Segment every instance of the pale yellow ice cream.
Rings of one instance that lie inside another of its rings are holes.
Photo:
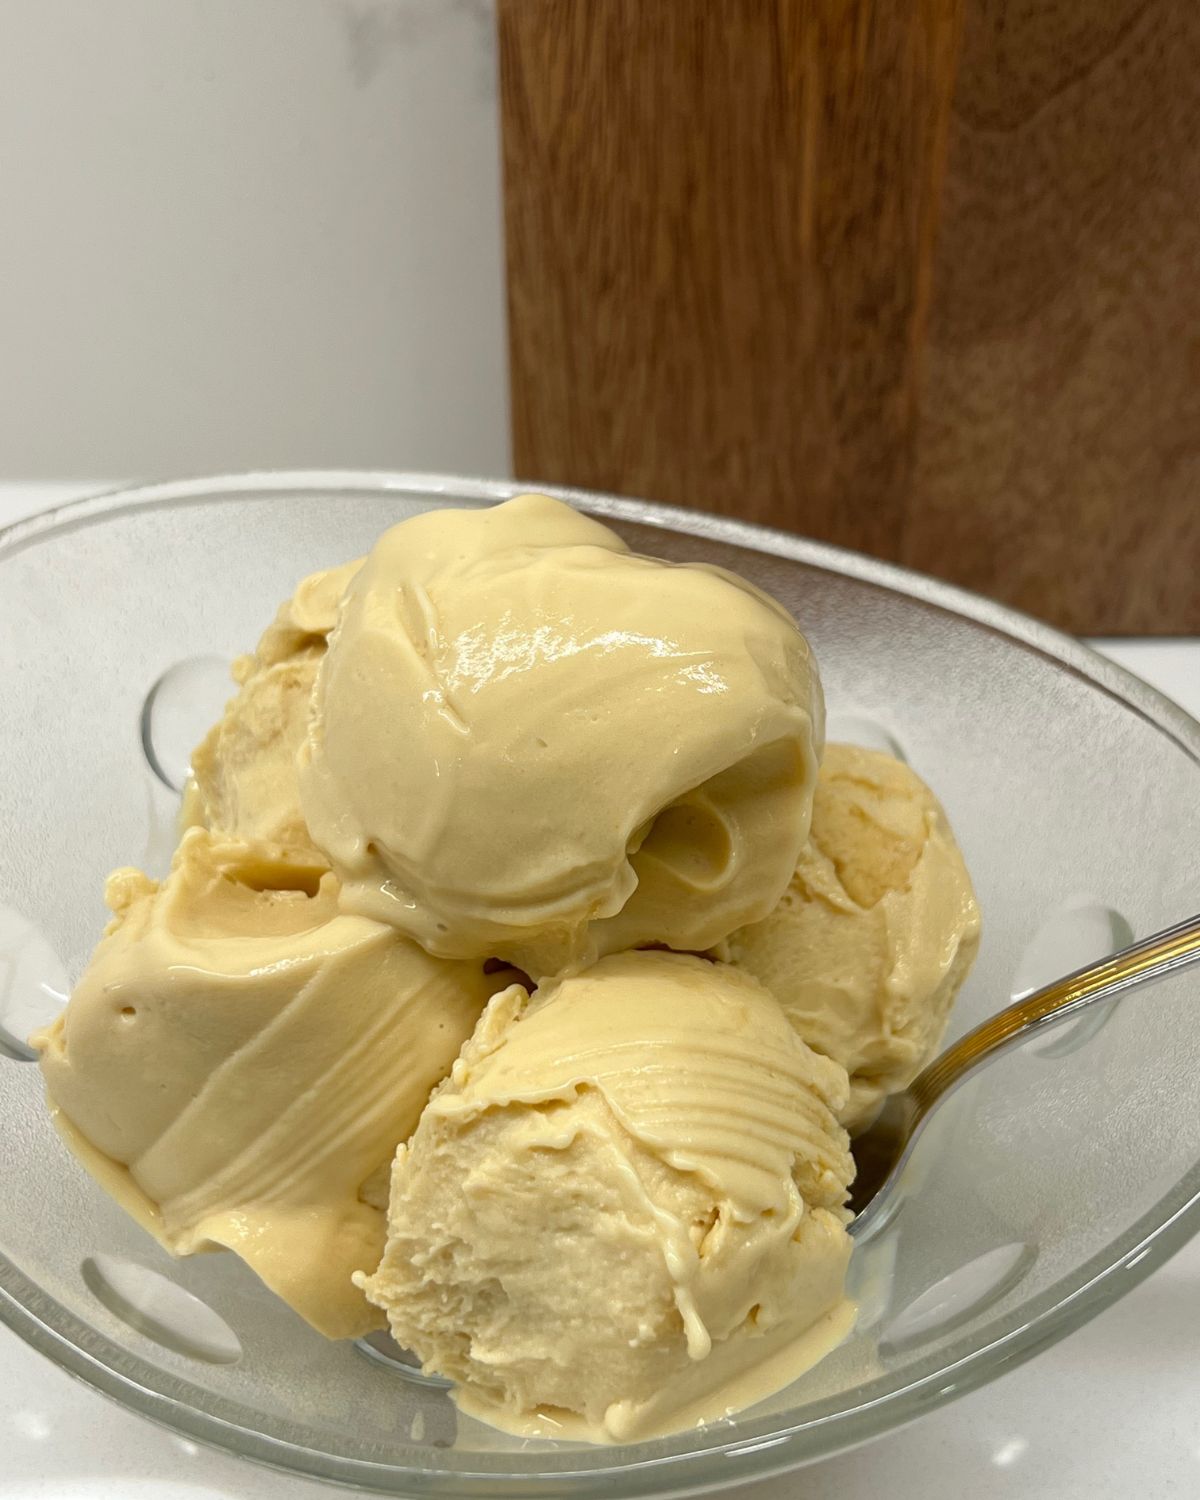
[[[115,915],[61,1018],[35,1038],[52,1106],[68,1142],[105,1187],[175,1254],[229,1246],[316,1328],[333,1337],[355,1336],[382,1322],[350,1280],[353,1272],[374,1267],[384,1246],[385,1216],[359,1193],[412,1130],[432,1087],[446,1075],[489,995],[507,980],[483,975],[481,967],[433,959],[392,927],[338,912],[334,876],[281,855],[192,829],[161,886],[132,869],[113,874],[105,894]]]
[[[379,540],[351,585],[317,680],[308,740],[300,755],[300,794],[307,826],[343,881],[345,906],[393,923],[435,953],[458,958],[500,955],[539,976],[602,952],[655,942],[679,949],[704,949],[744,923],[766,916],[785,889],[806,836],[824,719],[819,680],[807,644],[786,610],[734,576],[703,566],[672,565],[634,555],[609,529],[552,499],[534,494],[486,510],[435,510],[396,526]]]
[[[770,916],[733,934],[716,952],[772,990],[803,1040],[844,1066],[850,1076],[850,1099],[841,1119],[852,1132],[868,1124],[885,1096],[906,1086],[938,1048],[953,1000],[974,959],[980,938],[980,917],[969,875],[942,808],[928,788],[908,766],[884,753],[845,745],[827,745],[817,787],[811,833],[787,892]]]
[[[393,1170],[387,1248],[376,1274],[361,1280],[369,1297],[387,1310],[394,1338],[458,1384],[462,1407],[508,1429],[607,1440],[628,1440],[723,1415],[786,1385],[843,1337],[853,1318],[842,1291],[850,1245],[843,1206],[853,1171],[846,1135],[834,1118],[847,1099],[846,1072],[804,1046],[769,993],[743,974],[696,958],[648,951],[611,957],[528,998],[516,987],[493,999],[448,1080],[432,1099]]]
[[[824,708],[815,662],[793,619],[777,603],[729,573],[635,556],[607,526],[534,494],[486,509],[429,511],[386,532],[368,556],[305,579],[234,674],[239,690],[194,756],[181,845],[165,882],[122,869],[105,889],[113,917],[63,1016],[35,1038],[57,1128],[98,1181],[174,1254],[230,1247],[320,1332],[348,1338],[382,1326],[453,1382],[462,1408],[512,1432],[607,1441],[638,1440],[717,1418],[780,1390],[841,1341],[854,1319],[847,1299],[849,1136],[931,1056],[979,942],[979,915],[963,860],[937,800],[907,767],[880,753],[830,745],[821,766]],[[542,981],[532,998],[492,961],[500,958]]]
[[[192,756],[192,775],[185,797],[184,821],[241,838],[285,845],[316,857],[300,808],[295,759],[306,732],[309,704],[318,669],[343,593],[361,560],[306,577],[265,632],[254,653],[236,659],[232,673],[240,690]]]
[[[310,574],[298,584],[292,596],[279,607],[274,620],[263,634],[250,660],[258,667],[265,667],[287,660],[307,648],[324,645],[336,623],[340,605],[349,584],[361,566],[363,559],[357,558],[337,566]]]

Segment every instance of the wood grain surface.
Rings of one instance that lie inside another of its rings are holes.
[[[498,0],[515,466],[522,478],[575,483],[736,514],[886,556],[973,586],[1079,631],[1200,630],[1200,6],[1181,0],[669,0]]]
[[[926,347],[914,484],[899,556],[914,566],[939,572],[1080,632],[1200,632],[1200,5],[1194,0],[969,0],[934,276],[935,294]]]

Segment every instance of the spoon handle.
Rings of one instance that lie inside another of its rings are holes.
[[[945,1051],[915,1078],[908,1091],[916,1107],[916,1119],[922,1118],[938,1100],[985,1063],[1001,1052],[1097,1002],[1200,962],[1200,914],[1128,947],[1026,996],[980,1024]]]

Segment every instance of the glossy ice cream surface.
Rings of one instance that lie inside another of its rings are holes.
[[[198,828],[188,833],[162,886],[133,870],[115,872],[105,894],[115,916],[62,1016],[36,1038],[49,1098],[69,1143],[104,1184],[167,1248],[180,1255],[224,1245],[238,1252],[273,1290],[330,1337],[355,1336],[381,1321],[350,1282],[352,1272],[374,1266],[384,1245],[384,1215],[360,1191],[411,1132],[432,1087],[445,1076],[490,994],[505,982],[475,966],[434,959],[391,927],[339,911],[335,877],[260,846],[217,840]]]
[[[823,727],[821,687],[807,644],[789,615],[765,595],[727,573],[634,556],[611,530],[555,500],[526,495],[487,510],[436,510],[406,521],[381,537],[348,590],[341,618],[318,674],[307,741],[299,756],[301,799],[307,826],[343,881],[345,905],[396,925],[434,953],[461,958],[500,956],[539,977],[606,952],[657,941],[677,949],[704,949],[738,925],[767,916],[786,887],[807,833]]]

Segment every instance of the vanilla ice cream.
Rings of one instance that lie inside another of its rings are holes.
[[[807,644],[787,612],[752,586],[711,567],[669,564],[634,555],[610,529],[553,499],[531,494],[485,510],[434,510],[396,526],[379,540],[352,583],[318,675],[307,742],[300,753],[300,793],[306,824],[343,882],[346,907],[395,924],[432,952],[449,957],[503,956],[538,976],[599,953],[650,943],[688,950],[709,947],[739,925],[766,916],[786,888],[807,834],[823,725],[821,688]]]
[[[930,1057],[979,942],[979,916],[965,864],[937,800],[905,764],[849,745],[823,748],[824,706],[816,664],[792,616],[756,588],[719,569],[636,556],[610,528],[547,496],[527,495],[489,508],[428,510],[385,532],[368,556],[305,578],[234,674],[239,690],[193,757],[179,849],[164,882],[119,869],[105,888],[113,918],[61,1018],[34,1037],[56,1126],[84,1165],[173,1254],[229,1247],[318,1331],[345,1339],[382,1327],[455,1386],[462,1409],[512,1433],[630,1442],[716,1419],[781,1390],[842,1340],[854,1322],[847,1297],[849,1136]]]
[[[937,1049],[954,998],[976,955],[981,922],[970,878],[942,808],[928,788],[907,765],[881,752],[833,744],[826,746],[815,797],[811,834],[786,894],[768,918],[735,932],[717,953],[762,982],[777,997],[798,1033],[809,1045],[840,1063],[850,1075],[850,1100],[841,1118],[852,1132],[868,1124],[886,1095],[904,1088]]]
[[[768,992],[739,972],[690,956],[644,952],[614,956],[529,998],[516,986],[496,997],[393,1168],[387,1248],[377,1272],[360,1280],[371,1300],[386,1309],[394,1337],[433,1370],[457,1381],[459,1404],[496,1425],[523,1432],[626,1441],[724,1414],[783,1387],[843,1337],[853,1317],[842,1292],[850,1245],[843,1206],[853,1171],[846,1135],[835,1119],[848,1094],[845,1070],[805,1046]]]
[[[311,1324],[332,1337],[356,1336],[383,1321],[350,1281],[354,1271],[375,1267],[384,1246],[385,1216],[359,1192],[412,1130],[432,1088],[445,1076],[491,993],[508,981],[470,965],[433,959],[392,927],[338,912],[335,877],[284,855],[192,829],[161,887],[132,869],[112,875],[105,896],[115,915],[61,1018],[35,1038],[50,1100],[67,1141],[107,1189],[175,1254],[228,1245]]]
[[[310,699],[327,638],[336,621],[339,602],[360,561],[356,561],[305,578],[265,632],[253,654],[240,657],[233,663],[233,676],[240,689],[193,755],[191,779],[186,793],[184,820],[227,835],[285,845],[316,857],[300,808],[295,759],[306,732]]]

